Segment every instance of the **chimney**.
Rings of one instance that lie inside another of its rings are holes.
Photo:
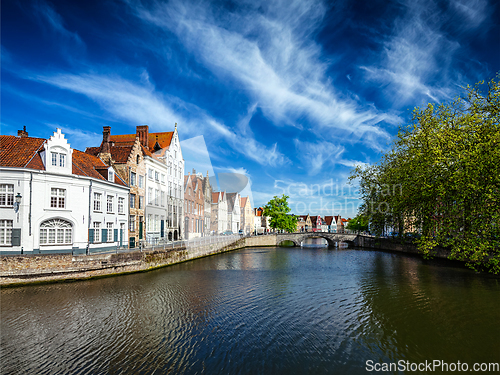
[[[23,126],[23,130],[18,130],[18,136],[21,137],[28,137],[28,132],[26,130],[26,126]]]
[[[101,146],[101,153],[110,153],[110,144],[111,146],[110,135],[111,127],[109,126],[103,126],[103,138]]]
[[[143,146],[144,147],[149,150],[148,141],[149,136],[149,132],[148,125],[141,125],[136,127],[136,137],[138,137],[140,142]]]

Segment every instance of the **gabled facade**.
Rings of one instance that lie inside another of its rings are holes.
[[[113,167],[107,166],[100,158],[72,149],[59,128],[49,139],[35,138],[29,137],[25,130],[19,132],[17,136],[0,136],[2,147],[0,151],[0,251],[6,253],[68,253],[81,254],[127,246],[128,207],[126,203],[128,198],[129,189]]]
[[[195,170],[193,170],[193,174],[189,174],[183,177],[185,181],[184,186],[184,212],[185,230],[184,228],[185,237],[189,239],[203,236],[205,211],[204,206],[203,183],[203,177],[197,175]]]
[[[224,192],[212,192],[211,215],[211,229],[212,233],[217,234],[222,234],[228,230],[228,207],[226,193]]]
[[[104,127],[103,134],[103,141],[100,147],[87,148],[86,152],[97,155],[109,165],[115,166],[131,188],[130,205],[131,212],[130,221],[131,246],[141,241],[156,243],[160,241],[181,239],[182,234],[183,218],[183,187],[184,165],[176,124],[173,132],[150,133],[148,125],[137,126],[135,134],[110,135],[111,127]]]
[[[241,196],[237,193],[227,193],[228,213],[228,230],[236,234],[239,232],[240,226],[240,214],[241,216],[240,207],[240,202]]]
[[[337,231],[337,227],[335,219],[335,216],[325,216],[325,220],[327,227],[327,231],[330,233],[336,233]]]
[[[242,197],[240,200],[240,212],[241,228],[246,235],[252,233],[254,229],[254,214],[249,197]]]
[[[208,171],[207,172],[206,177],[203,178],[203,184],[204,206],[204,213],[203,232],[203,236],[207,236],[211,234],[211,223],[212,201],[212,188],[210,184],[209,178]]]

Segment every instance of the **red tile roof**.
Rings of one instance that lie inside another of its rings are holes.
[[[331,225],[334,218],[334,216],[325,216],[325,219],[326,225]]]
[[[148,138],[148,146],[150,150],[154,150],[154,147],[157,141],[161,148],[169,147],[173,136],[173,132],[160,132],[156,133],[149,133]],[[126,134],[122,135],[111,135],[110,138],[111,142],[114,142],[116,146],[121,145],[133,145],[136,138],[136,134]]]
[[[27,137],[5,136],[3,134],[0,138],[0,166],[13,167],[18,167],[27,168],[28,163],[34,169],[44,170],[42,161],[38,153],[43,147],[45,140],[41,138]],[[37,158],[40,160],[32,160]]]
[[[27,168],[39,170],[45,170],[40,154],[43,149],[43,146],[46,140],[41,138],[6,136],[0,136],[0,166]],[[108,180],[104,177],[98,172],[98,169],[107,167],[100,159],[95,156],[73,149],[72,158],[72,174],[91,177],[102,180]],[[115,183],[126,186],[126,184],[115,174]]]
[[[241,197],[240,200],[240,205],[241,207],[245,207],[246,203],[248,199],[248,197]]]

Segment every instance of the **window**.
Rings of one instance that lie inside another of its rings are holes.
[[[12,236],[13,220],[0,220],[0,245],[11,245],[12,243]]]
[[[1,184],[0,187],[0,206],[13,206],[14,200],[14,185],[12,184]]]
[[[130,179],[130,186],[135,186],[136,184],[136,174],[135,172],[131,172]]]
[[[144,187],[144,176],[140,175],[139,176],[139,187],[142,188]]]
[[[129,231],[134,232],[135,230],[135,215],[130,215],[129,220]]]
[[[157,189],[155,189],[155,202],[154,202],[157,207],[159,204],[159,190]]]
[[[107,242],[113,242],[114,237],[113,228],[113,224],[112,222],[108,222],[106,223],[107,227]]]
[[[140,155],[137,155],[136,158],[136,164],[139,164],[140,160]]]
[[[58,163],[60,167],[65,167],[65,157],[66,155],[61,153],[51,152],[51,162],[52,166],[58,166]],[[59,164],[58,162],[59,159]]]
[[[102,194],[98,193],[94,193],[94,211],[101,211],[101,198]]]
[[[163,183],[164,185],[165,181],[165,174],[161,174],[161,183]]]
[[[143,209],[144,207],[144,196],[139,196],[139,209]]]
[[[150,232],[153,230],[153,223],[152,216],[153,218],[152,214],[148,214],[147,221],[147,231]]]
[[[169,182],[169,195],[172,196],[172,182]]]
[[[159,231],[159,215],[155,215],[154,227],[154,231],[157,232]]]
[[[109,170],[108,173],[108,181],[113,182],[114,182],[114,172],[111,170]]]
[[[113,196],[108,195],[107,198],[107,212],[111,213],[112,211],[113,213]]]
[[[51,200],[50,207],[53,208],[65,208],[65,189],[53,188],[51,188]]]
[[[122,197],[119,197],[118,200],[118,212],[119,214],[123,214],[124,212],[124,200],[126,200]]]
[[[152,169],[148,169],[148,177],[149,179],[153,179],[153,171]]]
[[[164,207],[165,207],[165,192],[163,191],[161,191],[161,206]]]
[[[94,242],[96,243],[101,242],[101,238],[100,222],[94,222],[93,226],[94,230]]]
[[[135,201],[136,195],[134,194],[130,194],[130,208],[135,208]]]
[[[148,188],[148,204],[152,205],[153,204],[152,199],[153,201],[153,195],[152,197],[153,191],[153,189],[152,188]]]
[[[155,171],[155,181],[157,181],[158,183],[159,179],[159,172],[157,171]]]
[[[60,219],[53,219],[43,222],[40,226],[40,245],[67,245],[72,244],[72,225],[70,222]]]

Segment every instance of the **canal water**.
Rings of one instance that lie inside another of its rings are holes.
[[[250,248],[176,265],[152,272],[90,281],[1,290],[1,374],[324,374],[366,374],[367,360],[371,365],[401,361],[412,363],[439,360],[449,363],[483,363],[500,362],[500,279],[470,271],[445,261],[426,261],[414,256],[356,249],[294,248]]]

